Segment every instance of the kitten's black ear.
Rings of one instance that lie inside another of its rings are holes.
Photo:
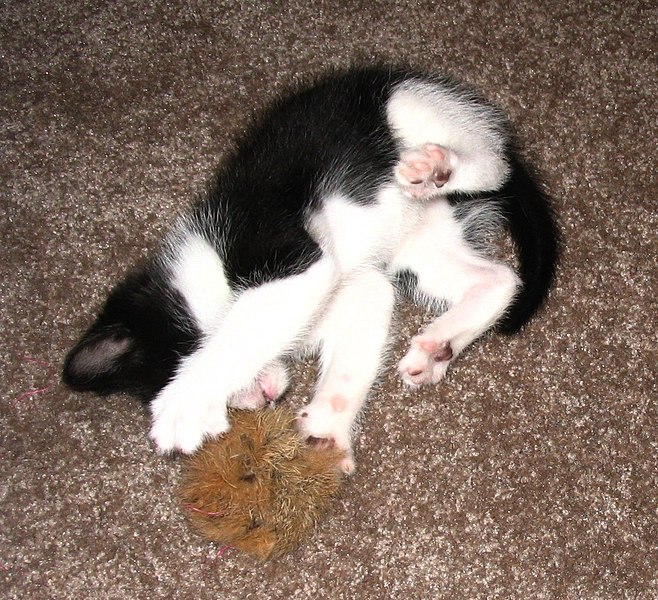
[[[169,382],[176,369],[181,357],[193,352],[201,335],[187,315],[185,304],[152,264],[131,273],[111,291],[94,324],[69,353],[64,364],[62,378],[71,388],[82,391],[92,391],[102,395],[124,392],[148,402]]]
[[[130,355],[135,352],[135,341],[127,328],[122,325],[110,325],[102,326],[94,325],[69,353],[65,361],[62,378],[64,382],[72,388],[78,390],[91,390],[102,394],[112,392],[120,388],[117,384],[121,374],[122,368],[128,361]]]

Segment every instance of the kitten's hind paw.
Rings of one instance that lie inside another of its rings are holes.
[[[356,466],[353,454],[351,448],[339,448],[344,454],[339,463],[340,470],[346,475],[350,475],[354,473],[356,469]],[[306,438],[306,443],[320,450],[330,450],[336,448],[336,442],[334,438],[321,438],[310,436]]]
[[[435,194],[449,181],[455,160],[454,153],[444,147],[434,144],[425,144],[424,146],[403,152],[395,169],[397,181],[415,198],[426,198]]]
[[[443,378],[453,357],[452,347],[449,342],[439,342],[419,336],[413,339],[410,349],[400,362],[398,369],[404,382],[412,387],[416,387],[424,384],[437,383]]]

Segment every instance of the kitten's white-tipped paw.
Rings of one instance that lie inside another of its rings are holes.
[[[432,339],[419,336],[412,340],[411,348],[399,363],[398,370],[404,382],[411,387],[415,387],[425,384],[438,383],[445,375],[453,356],[452,348],[449,342],[438,342]]]
[[[279,399],[285,392],[289,386],[290,380],[287,368],[283,363],[277,361],[269,365],[261,372],[257,378],[258,385],[262,393],[268,402],[273,402]]]
[[[163,390],[155,399],[151,407],[152,417],[152,424],[150,435],[159,453],[168,453],[177,451],[187,454],[191,454],[201,446],[205,439],[221,435],[229,429],[226,407],[224,403],[196,397],[188,391],[187,394],[177,394],[175,382]]]
[[[229,405],[230,407],[242,410],[258,410],[265,407],[269,402],[258,385],[255,382],[253,385],[232,395],[229,400]]]
[[[352,475],[356,470],[356,465],[351,449],[346,451],[347,455],[340,461],[339,465],[340,469],[344,474],[348,475]]]
[[[301,409],[298,414],[298,427],[302,435],[310,445],[320,449],[327,449],[336,448],[344,452],[345,456],[340,463],[341,471],[346,474],[352,474],[356,469],[351,442],[351,421],[344,415],[342,410],[336,411],[336,405],[340,406],[343,400],[339,401],[335,395],[330,402],[314,401],[308,406]]]
[[[306,443],[316,448],[323,450],[327,450],[335,448],[343,452],[345,456],[342,458],[338,464],[339,468],[344,474],[349,475],[353,474],[356,469],[356,465],[352,449],[349,443],[344,448],[344,444],[340,444],[332,437],[322,437],[308,436],[306,439]]]

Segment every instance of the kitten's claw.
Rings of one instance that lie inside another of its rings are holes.
[[[403,152],[395,171],[397,180],[413,197],[420,198],[430,197],[435,194],[449,181],[455,161],[454,155],[451,151],[436,144],[427,144],[421,147]]]
[[[400,362],[398,369],[404,382],[408,385],[415,387],[425,384],[438,383],[445,375],[453,356],[453,352],[450,342],[439,342],[423,336],[417,336],[412,341],[410,349]]]

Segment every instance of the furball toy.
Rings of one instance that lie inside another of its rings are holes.
[[[193,527],[204,537],[232,546],[261,559],[283,555],[311,534],[322,515],[329,509],[341,486],[343,476],[338,465],[345,454],[334,448],[319,448],[301,439],[295,428],[295,416],[289,408],[279,407],[254,411],[230,410],[231,430],[223,436],[206,442],[185,464],[181,494],[184,508]]]

